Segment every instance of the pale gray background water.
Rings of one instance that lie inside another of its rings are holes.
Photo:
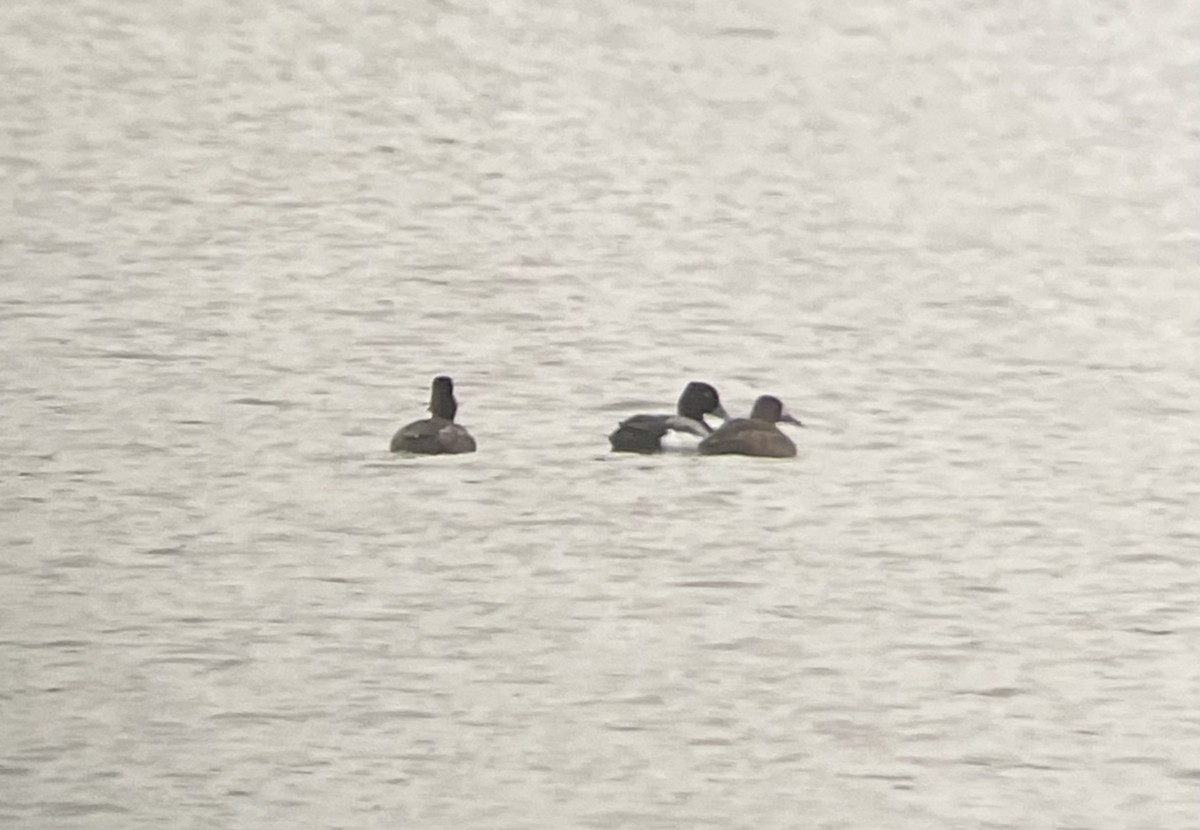
[[[0,389],[0,826],[16,828],[1194,828],[1200,825],[1200,365],[1200,8],[1195,3],[703,2],[148,2],[7,0],[0,12]],[[772,391],[808,422],[797,460],[611,457],[604,437],[622,415],[669,407],[690,378],[712,380],[734,412]],[[431,375],[452,372],[479,454],[449,459],[394,459],[384,451],[395,427],[422,414]]]

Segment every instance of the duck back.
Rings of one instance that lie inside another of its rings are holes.
[[[474,439],[463,427],[441,418],[430,418],[413,422],[403,427],[393,436],[390,447],[392,452],[406,452],[420,454],[453,454],[474,452],[477,448]]]

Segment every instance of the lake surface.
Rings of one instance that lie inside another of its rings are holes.
[[[531,2],[8,2],[0,13],[0,352],[0,825],[16,828],[1063,828],[1196,828],[1200,811],[1200,19],[1196,4],[912,4]],[[689,379],[714,382],[732,413],[773,392],[806,422],[796,460],[610,455],[605,436],[623,416],[669,409]],[[392,457],[385,450],[396,427],[423,414],[431,376],[450,372],[479,453],[451,458]]]

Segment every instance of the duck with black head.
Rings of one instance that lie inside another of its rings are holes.
[[[613,452],[657,453],[663,451],[662,439],[669,433],[689,434],[702,438],[712,433],[713,429],[704,419],[705,414],[712,414],[724,420],[728,419],[715,388],[708,383],[693,381],[686,386],[678,400],[676,415],[638,414],[620,422],[617,428],[609,437]]]
[[[429,408],[432,417],[412,422],[399,429],[392,438],[390,448],[391,452],[405,452],[419,454],[454,454],[476,452],[476,442],[464,427],[454,422],[457,411],[457,403],[454,396],[452,379],[446,375],[433,378]]]
[[[705,455],[734,454],[762,457],[785,458],[793,457],[798,453],[795,443],[777,427],[778,423],[788,423],[803,427],[802,423],[788,413],[779,399],[769,395],[762,395],[756,400],[749,418],[737,418],[728,421],[699,443],[698,452]]]

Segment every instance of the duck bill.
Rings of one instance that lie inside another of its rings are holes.
[[[731,418],[721,404],[718,404],[711,412],[712,415],[718,417],[723,421],[727,421]]]
[[[789,414],[785,413],[780,416],[779,420],[782,422],[789,423],[799,427],[806,427],[800,420]]]

